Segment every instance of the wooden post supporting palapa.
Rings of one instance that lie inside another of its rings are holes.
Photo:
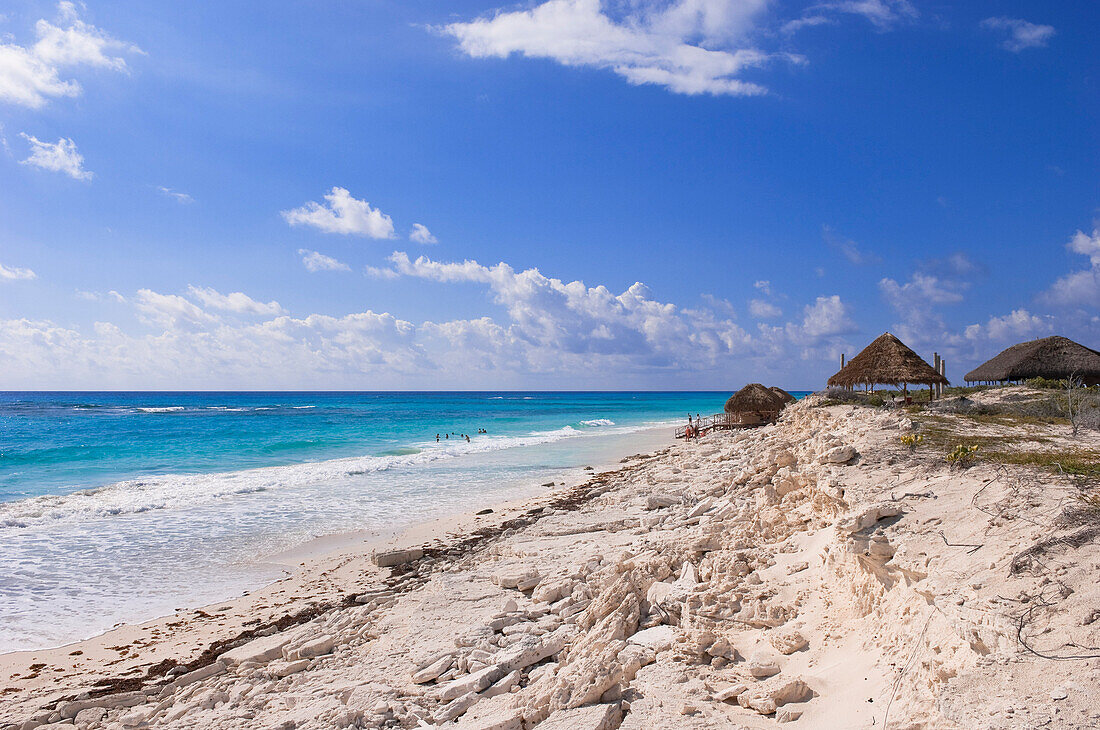
[[[930,401],[934,399],[939,393],[939,385],[933,382],[930,386]],[[938,353],[934,353],[933,360],[934,358],[933,368],[938,374],[940,370],[940,357]]]

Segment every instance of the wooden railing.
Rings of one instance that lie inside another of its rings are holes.
[[[758,425],[758,421],[748,422],[743,422],[739,414],[727,413],[723,412],[699,419],[692,422],[691,426],[680,426],[675,433],[675,438],[686,438],[690,427],[693,436],[696,429],[700,437],[713,430],[730,430],[738,428],[746,428],[754,425]]]

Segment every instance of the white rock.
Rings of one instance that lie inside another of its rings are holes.
[[[335,642],[332,636],[327,635],[323,635],[303,644],[291,653],[295,656],[287,658],[306,658],[315,657],[330,653],[333,649]]]
[[[377,552],[372,553],[371,558],[372,563],[379,567],[392,567],[402,565],[413,561],[422,558],[424,553],[422,548],[407,549]]]
[[[829,464],[845,464],[854,458],[859,455],[855,448],[849,445],[842,445],[834,448],[830,450],[822,457],[821,462]]]
[[[282,632],[258,638],[228,651],[219,656],[219,660],[228,666],[235,666],[248,662],[264,664],[282,656],[283,649],[292,638],[289,634]]]
[[[748,663],[747,668],[749,672],[753,677],[760,678],[767,678],[779,673],[780,669],[778,665],[772,657],[762,652],[758,652],[753,654]]]
[[[628,643],[650,648],[657,653],[671,648],[676,641],[677,633],[674,627],[667,625],[658,625],[635,633],[627,639]]]
[[[552,714],[544,721],[537,726],[539,730],[612,730],[618,727],[622,720],[622,711],[620,706],[616,703],[592,705],[571,709],[560,710]]]
[[[781,654],[788,655],[805,648],[809,642],[797,631],[792,629],[780,629],[772,634],[769,638],[771,643]]]
[[[681,501],[680,497],[666,494],[654,494],[647,497],[645,509],[652,510],[668,507],[680,503]]]
[[[454,700],[437,712],[433,717],[438,724],[445,724],[465,713],[468,709],[480,699],[479,695],[475,692],[471,692]]]
[[[899,515],[903,512],[899,503],[881,502],[862,507],[839,519],[836,523],[837,530],[844,533],[854,533],[871,526],[882,519]]]
[[[470,693],[476,693],[480,692],[499,680],[510,670],[497,665],[492,665],[476,672],[453,680],[442,687],[439,696],[441,700],[448,701]]]
[[[310,661],[303,658],[277,666],[273,666],[272,671],[278,677],[283,678],[302,671],[309,667]]]
[[[746,685],[740,683],[729,686],[713,695],[713,699],[719,702],[736,701],[738,697],[748,689]]]
[[[453,663],[453,655],[445,655],[426,667],[416,672],[412,676],[412,681],[416,684],[422,684],[434,680],[449,669]]]
[[[492,582],[497,585],[503,588],[511,588],[523,591],[530,590],[537,586],[540,579],[539,573],[536,569],[530,568],[514,568],[497,573],[492,576]]]
[[[509,693],[514,686],[518,683],[522,675],[522,671],[517,669],[510,672],[502,678],[484,690],[483,695],[487,698]]]

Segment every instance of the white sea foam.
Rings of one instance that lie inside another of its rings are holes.
[[[614,426],[615,422],[609,419],[593,419],[591,420],[583,420],[579,422],[583,425],[593,427],[610,426]]]
[[[145,413],[165,413],[181,411],[185,410],[185,407],[181,406],[167,406],[165,407],[136,407],[136,410]]]
[[[513,448],[537,446],[587,435],[584,430],[565,426],[556,430],[536,432],[521,436],[480,435],[469,441],[455,439],[441,443],[431,442],[414,445],[420,449],[417,453],[343,458],[299,464],[206,474],[170,474],[122,481],[96,489],[83,490],[63,495],[48,495],[0,504],[0,534],[9,529],[23,529],[66,522],[79,522],[91,519],[141,513],[153,510],[192,507],[238,496],[281,489],[321,485],[349,477],[396,469],[408,469],[443,460]],[[651,427],[654,423],[601,429],[598,434],[627,433]]]

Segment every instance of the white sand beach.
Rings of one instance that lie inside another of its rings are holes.
[[[1037,467],[979,460],[964,470],[947,464],[933,437],[949,440],[959,430],[1001,440],[1016,452],[1100,451],[1096,431],[1071,438],[1068,425],[997,422],[823,403],[816,395],[787,408],[776,425],[714,434],[629,457],[557,492],[389,534],[350,535],[280,558],[298,566],[287,578],[244,597],[108,633],[76,645],[0,656],[0,728],[380,728],[451,727],[457,730],[592,730],[670,728],[766,728],[789,721],[802,728],[1085,728],[1100,725],[1100,517],[1082,506],[1075,478]],[[927,439],[912,453],[899,439],[908,432]],[[1004,389],[973,397],[1000,398],[1020,389]]]

